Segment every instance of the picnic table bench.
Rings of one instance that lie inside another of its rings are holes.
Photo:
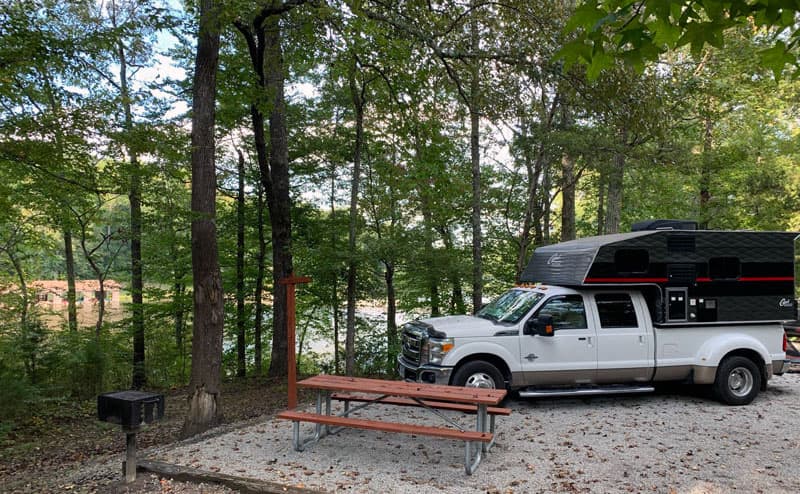
[[[326,375],[318,375],[296,383],[299,387],[317,390],[316,413],[287,410],[278,414],[277,418],[293,421],[293,447],[298,451],[343,427],[436,437],[465,441],[465,472],[471,475],[481,462],[484,453],[488,452],[495,440],[494,428],[496,415],[510,415],[510,409],[497,406],[507,394],[505,390],[460,387]],[[419,407],[431,412],[447,423],[449,427],[423,425],[350,417],[353,412],[375,404]],[[466,429],[439,410],[450,410],[476,414],[475,429]],[[301,440],[299,426],[300,422],[316,423],[314,435]],[[343,413],[332,415],[331,400],[343,401],[345,405]],[[350,402],[359,402],[357,406],[350,406]]]

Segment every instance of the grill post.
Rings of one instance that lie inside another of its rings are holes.
[[[123,465],[123,473],[126,484],[134,482],[136,477],[136,435],[140,430],[140,426],[163,418],[164,412],[164,395],[160,394],[131,390],[107,393],[99,395],[97,399],[98,420],[121,425],[126,435],[126,456]]]
[[[126,460],[124,466],[125,483],[130,483],[134,482],[136,477],[136,430],[126,430]]]

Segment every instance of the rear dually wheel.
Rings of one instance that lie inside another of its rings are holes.
[[[716,397],[725,404],[732,405],[745,405],[751,403],[758,394],[761,386],[761,374],[758,367],[751,359],[741,356],[732,356],[723,360],[717,370],[716,377],[713,387]]]

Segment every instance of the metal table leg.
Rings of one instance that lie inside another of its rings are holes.
[[[322,424],[315,424],[313,435],[305,439],[301,439],[300,434],[300,425],[299,421],[293,421],[293,446],[296,451],[303,451],[307,445],[315,443],[327,434],[327,426]],[[321,415],[322,409],[322,396],[323,390],[317,390],[316,407],[316,413]],[[330,415],[330,402],[329,393],[325,391],[327,404],[326,409],[327,414]]]
[[[465,445],[465,470],[467,475],[471,475],[478,467],[482,459],[482,453],[489,450],[485,443],[476,444],[476,450],[474,457],[471,453],[472,447],[472,442],[466,440]],[[487,425],[487,405],[478,405],[476,417],[476,431],[486,433]]]

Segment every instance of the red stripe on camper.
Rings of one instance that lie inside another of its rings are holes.
[[[780,277],[740,277],[738,281],[753,282],[759,282],[782,281],[794,281],[794,277],[778,276]]]
[[[729,280],[725,279],[719,280],[717,281],[730,281],[753,282],[786,282],[795,280],[793,277],[784,277],[740,277],[734,280],[733,279]],[[695,282],[712,282],[713,280],[708,277],[698,277]]]
[[[615,277],[613,278],[585,278],[585,283],[666,283],[668,280],[668,278],[637,278]]]

